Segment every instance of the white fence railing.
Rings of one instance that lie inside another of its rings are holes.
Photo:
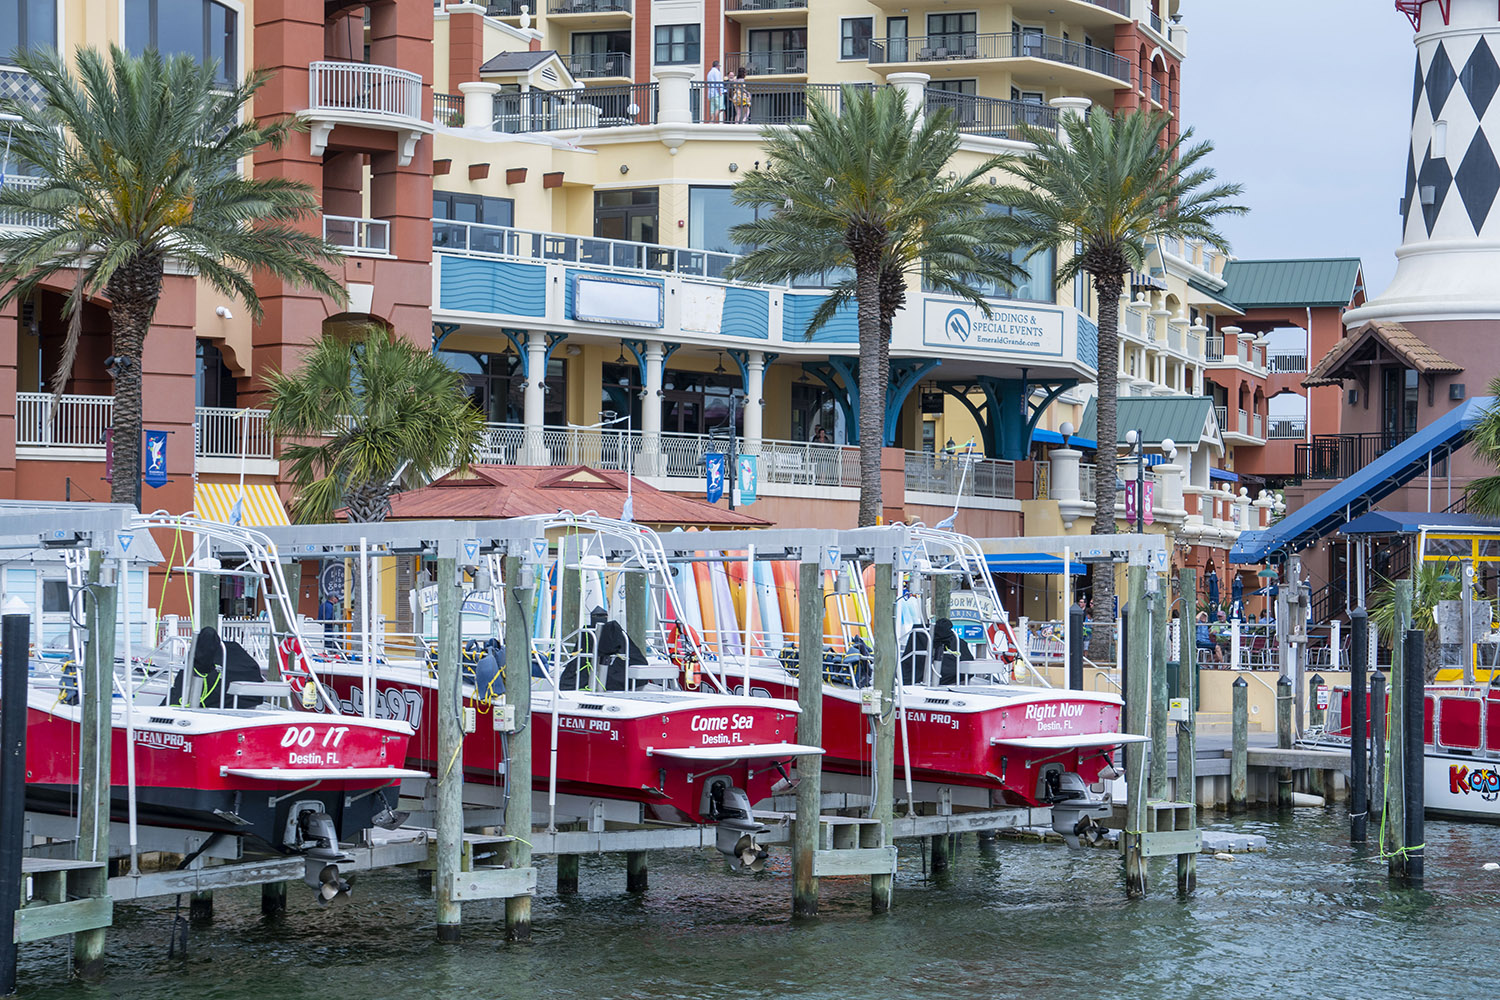
[[[623,270],[665,272],[697,277],[719,278],[738,255],[662,245],[438,219],[433,219],[433,244],[435,249],[452,252],[493,255],[532,261],[556,261]]]
[[[312,111],[342,111],[374,116],[420,120],[422,116],[422,78],[418,74],[392,67],[348,62],[318,61],[310,64],[309,106]]]
[[[323,235],[325,242],[347,253],[371,255],[390,255],[389,233],[390,223],[386,220],[368,218],[325,215],[323,219]]]
[[[1222,361],[1224,357],[1224,340],[1222,335],[1209,335],[1206,339],[1205,358],[1209,361]]]
[[[201,458],[230,458],[271,459],[275,457],[274,440],[268,426],[266,410],[213,407],[198,407],[196,413],[195,436],[195,454]]]
[[[106,430],[110,428],[112,420],[113,397],[72,395],[55,397],[50,393],[17,393],[16,429],[16,445],[23,447],[77,447],[104,448]]]
[[[1269,423],[1269,431],[1268,438],[1274,440],[1303,440],[1306,435],[1306,417],[1297,417],[1295,418],[1270,418]]]
[[[40,214],[24,210],[6,208],[0,211],[0,226],[21,228],[41,225],[43,220]],[[6,173],[0,180],[0,186],[24,190],[33,190],[41,186],[46,179],[41,177]]]
[[[1216,405],[1214,408],[1217,422],[1221,433],[1227,432],[1231,430],[1228,421],[1228,412],[1226,406],[1220,406]]]
[[[905,454],[905,484],[908,491],[994,499],[1016,499],[1015,462],[986,458],[979,455],[955,454],[907,450]]]

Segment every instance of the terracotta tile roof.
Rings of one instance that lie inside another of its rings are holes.
[[[392,502],[390,519],[499,519],[571,510],[576,513],[592,511],[604,517],[619,518],[627,495],[626,473],[585,467],[476,465],[467,474],[451,473],[425,487],[397,495]],[[635,522],[655,527],[764,527],[771,523],[763,519],[657,489],[636,478],[632,487]]]
[[[1424,374],[1458,373],[1464,371],[1464,367],[1446,358],[1402,324],[1371,322],[1343,339],[1328,352],[1303,381],[1304,386],[1338,385],[1344,378],[1353,376],[1344,374],[1345,365],[1353,360],[1360,351],[1373,342],[1382,346],[1406,366]]]

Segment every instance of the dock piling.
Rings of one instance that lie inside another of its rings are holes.
[[[521,588],[523,556],[513,552],[506,555],[504,565],[505,648],[508,652],[505,694],[507,703],[515,709],[515,729],[505,740],[507,793],[504,833],[513,839],[504,844],[504,858],[509,868],[525,868],[531,866],[532,795],[530,637],[524,610],[531,608],[532,590]],[[507,898],[505,902],[507,938],[514,941],[528,941],[531,935],[532,897],[528,893]],[[644,604],[644,575],[630,574],[626,576],[627,623],[630,619],[631,596],[637,596],[637,602]],[[641,593],[635,595],[631,585],[638,579]]]
[[[1248,725],[1248,682],[1242,673],[1234,681],[1232,687],[1232,740],[1229,801],[1231,812],[1243,812],[1247,805]]]
[[[1351,773],[1350,804],[1351,843],[1365,843],[1367,839],[1369,773],[1367,766],[1367,750],[1369,706],[1367,701],[1368,641],[1368,614],[1362,606],[1351,611],[1351,629],[1352,653],[1350,695]]]
[[[1405,687],[1404,708],[1405,712],[1404,753],[1405,761],[1404,804],[1406,862],[1405,875],[1409,882],[1419,884],[1424,880],[1425,853],[1424,795],[1425,787],[1425,743],[1424,720],[1425,708],[1424,631],[1414,628],[1405,632]]]
[[[1177,723],[1177,771],[1175,800],[1189,804],[1188,816],[1191,828],[1197,827],[1196,734],[1197,672],[1195,630],[1187,613],[1188,604],[1184,601],[1179,630],[1179,697],[1185,700],[1188,707],[1188,721]],[[1196,887],[1196,854],[1178,854],[1177,861],[1179,892],[1193,892]],[[1179,583],[1181,595],[1196,594],[1196,571],[1185,567],[1180,573]],[[1168,617],[1164,606],[1163,617]]]
[[[189,902],[189,921],[195,924],[212,923],[214,915],[214,894],[212,890],[196,891],[191,894]]]
[[[79,807],[79,839],[76,845],[76,860],[98,862],[101,866],[75,875],[79,889],[94,897],[108,895],[106,861],[109,855],[112,728],[111,706],[116,617],[116,591],[112,568],[106,573],[100,551],[89,551],[87,580],[91,597],[85,604],[87,635],[83,664],[79,665],[81,700],[81,725]],[[74,934],[74,969],[80,977],[97,978],[104,968],[105,929],[97,928]]]
[[[1413,666],[1407,662],[1404,638],[1411,624],[1412,586],[1410,580],[1397,580],[1394,585],[1395,625],[1391,647],[1392,668],[1387,690],[1388,705],[1386,729],[1386,808],[1382,849],[1388,859],[1388,873],[1391,878],[1400,878],[1406,875],[1406,761],[1405,752],[1407,671]]]
[[[1144,736],[1147,726],[1150,672],[1147,668],[1150,638],[1147,622],[1145,583],[1147,570],[1144,566],[1131,566],[1128,571],[1128,605],[1121,610],[1127,644],[1122,662],[1127,667],[1125,697],[1126,732]],[[1127,823],[1122,839],[1128,897],[1144,897],[1147,890],[1147,864],[1143,851],[1146,806],[1145,769],[1145,746],[1139,742],[1126,745]]]
[[[1293,715],[1294,701],[1293,684],[1290,677],[1284,674],[1278,678],[1276,687],[1277,729],[1278,749],[1289,750],[1293,745]],[[1289,765],[1278,768],[1278,790],[1277,801],[1279,809],[1286,810],[1293,807],[1293,770]]]
[[[1068,672],[1067,685],[1070,690],[1084,690],[1084,638],[1086,614],[1083,608],[1073,605],[1065,612],[1070,616],[1069,625]]]
[[[569,895],[578,893],[579,881],[579,856],[575,854],[561,854],[556,857],[557,871],[557,891],[559,895]]]
[[[462,741],[459,614],[461,584],[456,557],[450,554],[437,558],[438,629],[437,634],[438,729],[437,804],[437,872],[435,882],[437,939],[448,944],[460,940],[462,904],[454,898],[455,883],[460,873],[463,829],[462,810]]]
[[[822,746],[822,654],[823,592],[818,551],[805,552],[799,567],[798,604],[799,700],[798,743],[810,746]],[[792,831],[793,917],[812,917],[818,914],[819,884],[815,871],[815,858],[820,828],[821,798],[821,759],[817,755],[797,758],[796,816]]]
[[[17,789],[23,788],[25,777],[28,662],[30,619],[28,613],[4,614],[0,652],[0,788]],[[0,796],[0,890],[10,895],[3,897],[14,901],[21,886],[25,822],[24,795],[12,793]],[[16,909],[14,905],[0,905],[0,996],[8,996],[16,991],[18,958],[15,934]]]
[[[1151,658],[1150,681],[1150,717],[1151,757],[1149,771],[1148,797],[1157,800],[1167,799],[1168,767],[1168,733],[1169,729],[1168,706],[1169,690],[1167,673],[1168,643],[1166,577],[1161,577],[1157,582],[1156,589],[1147,596],[1150,619]]]
[[[627,877],[627,891],[633,893],[645,892],[649,886],[647,856],[644,851],[628,851],[626,855]]]
[[[263,916],[273,916],[285,913],[287,906],[287,882],[269,882],[261,885],[261,911]]]
[[[1370,717],[1371,747],[1370,790],[1368,800],[1368,810],[1374,818],[1381,818],[1385,811],[1386,783],[1386,720],[1387,686],[1384,673],[1377,668],[1370,677],[1370,699],[1372,708]]]
[[[893,778],[895,739],[895,682],[898,654],[895,632],[892,554],[883,553],[874,570],[874,595],[871,630],[874,653],[874,686],[879,695],[881,712],[876,718],[876,735],[873,760],[876,778],[872,817],[879,822],[861,829],[862,847],[878,847],[892,844],[894,783]],[[871,877],[872,913],[882,913],[889,910],[893,900],[893,874],[875,874]]]

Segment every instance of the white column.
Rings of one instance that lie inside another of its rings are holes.
[[[530,465],[547,465],[552,463],[543,443],[544,405],[543,383],[546,375],[546,334],[542,331],[531,331],[526,344],[527,362],[527,379],[523,393],[523,417],[525,429],[524,463]]]
[[[1183,468],[1171,461],[1154,466],[1151,471],[1156,480],[1155,495],[1153,506],[1154,517],[1174,528],[1182,524],[1187,516],[1183,501],[1182,478]]]
[[[646,341],[645,358],[644,385],[646,396],[642,408],[642,475],[659,475],[663,465],[660,460],[662,415],[662,392],[664,361],[663,347],[661,341]]]
[[[690,92],[690,84],[696,72],[691,69],[657,69],[654,74],[659,84],[657,118],[658,124],[685,124],[692,123]]]
[[[493,129],[494,121],[493,98],[501,89],[500,85],[481,82],[467,82],[458,84],[458,88],[464,97],[464,128],[489,130]]]
[[[759,351],[751,351],[747,353],[746,370],[746,397],[744,403],[744,416],[743,427],[744,449],[747,454],[760,455],[763,426],[764,354]]]
[[[931,78],[929,74],[918,72],[891,73],[887,77],[888,84],[902,93],[908,111],[920,119],[925,111],[925,89]]]

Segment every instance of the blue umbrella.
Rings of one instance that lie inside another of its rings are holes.
[[[1209,574],[1208,581],[1209,603],[1210,603],[1209,616],[1211,621],[1217,619],[1217,613],[1220,600],[1220,586],[1217,572]]]

